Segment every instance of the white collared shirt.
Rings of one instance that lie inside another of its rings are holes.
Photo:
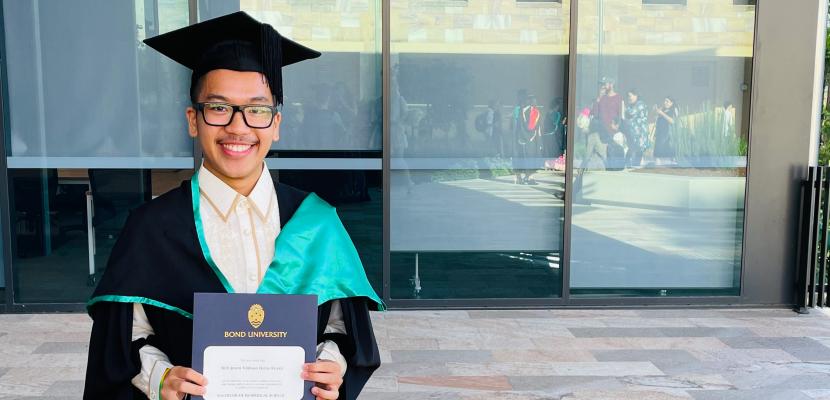
[[[275,240],[280,231],[280,218],[276,192],[269,171],[263,164],[262,173],[250,194],[245,196],[237,192],[203,166],[199,169],[200,213],[205,238],[211,257],[236,293],[255,293],[274,256]],[[167,368],[172,367],[166,355],[153,346],[146,345],[139,351],[142,367],[140,372],[131,382],[151,399],[159,398],[158,388],[162,376]],[[132,341],[154,334],[141,303],[135,303]],[[318,358],[337,362],[345,374],[346,362],[335,342],[327,341],[318,345]],[[325,333],[346,333],[339,302],[335,301],[332,305],[331,313]]]
[[[263,276],[274,256],[274,243],[280,229],[279,209],[274,184],[268,171],[265,167],[249,196],[243,196],[231,188],[203,166],[199,173],[200,203],[200,215],[203,222],[204,235],[211,255],[219,269],[225,276],[236,293],[255,293]]]

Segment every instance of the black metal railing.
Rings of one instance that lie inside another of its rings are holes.
[[[830,167],[809,167],[807,179],[802,182],[801,193],[802,200],[799,220],[798,249],[798,270],[796,298],[797,312],[802,313],[809,313],[809,308],[830,306],[828,299],[828,221],[830,217]]]

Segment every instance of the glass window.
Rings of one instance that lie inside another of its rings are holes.
[[[5,279],[6,269],[6,265],[4,256],[5,252],[5,244],[3,238],[2,230],[4,227],[0,224],[0,304],[6,304],[6,286]],[[0,212],[4,212],[1,209]]]
[[[9,103],[8,162],[11,232],[15,302],[85,303],[104,268],[111,249],[131,209],[180,183],[181,174],[147,168],[193,169],[192,142],[187,134],[184,111],[188,104],[189,71],[141,43],[143,39],[188,25],[188,0],[140,0],[120,2],[42,0],[38,2],[3,2],[3,11],[8,72]]]
[[[393,298],[546,298],[560,296],[564,176],[562,166],[565,134],[564,118],[568,53],[569,2],[498,2],[475,0],[451,5],[438,2],[395,0],[391,2],[391,157],[391,293]]]
[[[187,0],[174,0],[119,2],[45,0],[37,2],[3,2],[8,76],[10,129],[9,168],[140,168],[192,166],[192,144],[186,133],[184,110],[188,103],[187,92],[188,70],[142,44],[141,40],[187,24]]]
[[[627,295],[648,296],[739,295],[743,228],[749,103],[755,6],[734,5],[732,0],[711,0],[708,7],[629,7],[638,0],[580,0],[579,18],[574,146],[571,293],[575,295]]]
[[[16,302],[26,303],[39,302],[84,302],[90,295],[96,280],[105,266],[109,253],[130,209],[149,199],[149,193],[145,192],[147,175],[144,170],[21,169],[11,169],[9,173],[9,189],[15,245],[13,249]]]
[[[322,52],[322,57],[283,69],[284,102],[280,132],[280,140],[272,146],[272,150],[301,150],[374,151],[374,155],[351,155],[380,158],[382,125],[380,35],[380,3],[376,1],[288,0],[267,1],[251,0],[230,1],[222,0],[200,0],[200,18],[207,19],[240,10],[245,11],[260,21],[270,24],[284,36]]]

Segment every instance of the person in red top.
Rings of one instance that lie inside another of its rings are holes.
[[[611,125],[615,118],[621,118],[624,112],[624,102],[622,96],[615,91],[615,81],[607,77],[603,77],[600,82],[600,92],[593,107],[592,114],[599,118],[607,132],[611,132]]]

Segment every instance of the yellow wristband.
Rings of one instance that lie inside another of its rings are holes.
[[[159,391],[158,389],[159,396],[159,400],[162,400],[162,390],[163,384],[167,376],[171,370],[171,368],[166,368],[159,382]]]

